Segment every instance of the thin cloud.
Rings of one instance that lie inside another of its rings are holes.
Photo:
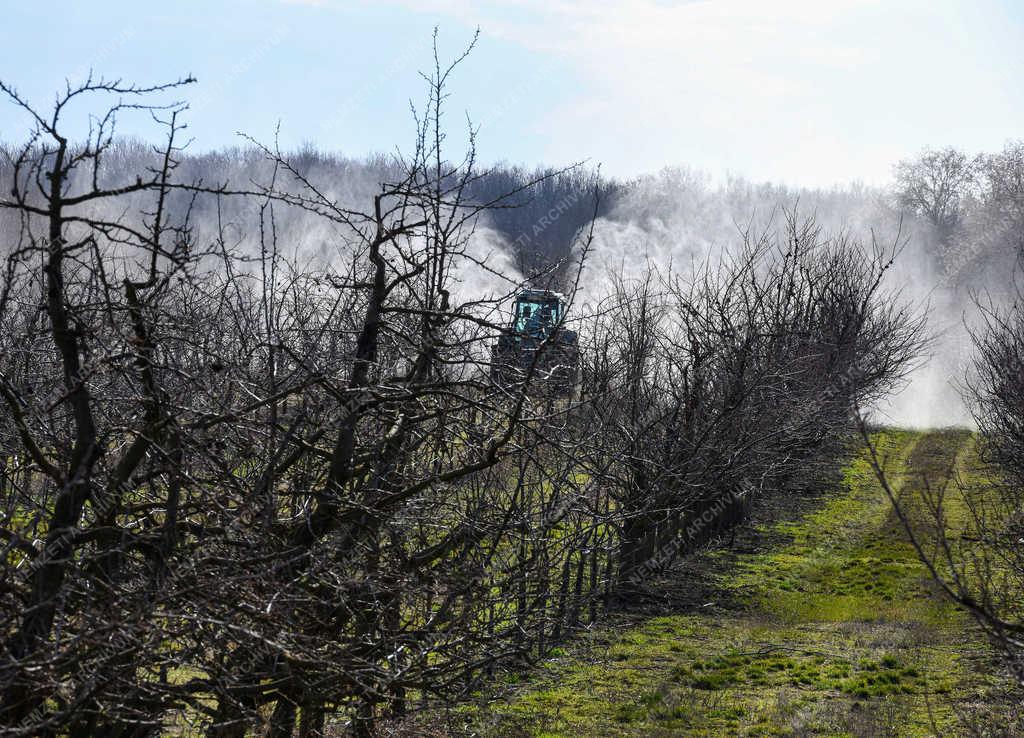
[[[647,171],[672,163],[694,163],[719,172],[728,169],[809,184],[822,184],[840,179],[886,180],[892,157],[920,147],[920,138],[911,144],[909,132],[929,135],[936,127],[935,104],[921,75],[928,69],[945,78],[952,95],[973,89],[976,98],[985,88],[958,82],[1000,65],[997,53],[957,59],[948,46],[969,31],[955,28],[961,9],[958,3],[917,0],[896,4],[873,0],[833,0],[829,2],[736,0],[665,2],[645,0],[593,3],[574,0],[497,2],[459,0],[393,1],[397,4],[468,26],[480,25],[485,34],[561,60],[577,72],[579,80],[535,126],[549,131],[547,157],[556,160],[589,157],[604,161],[612,173]],[[959,102],[947,115],[950,142],[973,147],[957,119]],[[902,130],[885,122],[891,106],[900,106]],[[974,100],[970,104],[981,115],[991,100]]]

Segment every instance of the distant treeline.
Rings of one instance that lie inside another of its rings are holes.
[[[1024,243],[1024,141],[1011,141],[999,152],[971,156],[954,148],[928,149],[893,164],[893,185],[883,188],[853,184],[822,188],[801,188],[729,177],[717,183],[704,173],[677,167],[627,180],[612,179],[589,167],[530,169],[515,165],[476,166],[463,187],[466,206],[498,205],[480,212],[480,227],[492,229],[522,275],[569,262],[579,233],[596,217],[598,239],[613,249],[652,250],[665,259],[706,255],[713,247],[735,240],[738,230],[768,226],[781,209],[796,209],[833,231],[845,230],[859,237],[887,237],[899,228],[907,239],[913,267],[927,266],[926,275],[944,287],[990,287],[1015,268]],[[384,155],[352,157],[305,148],[283,154],[295,171],[341,207],[357,208],[403,173],[401,161]],[[268,181],[275,165],[267,151],[251,146],[180,155],[176,177],[235,190]],[[252,203],[238,198],[197,202],[181,193],[168,199],[172,212],[191,208],[192,223],[211,231],[225,224],[240,223],[251,215]],[[119,181],[151,165],[151,144],[135,140],[114,141],[104,157],[100,181]],[[329,236],[317,238],[315,220],[300,212],[282,212],[278,231],[303,248],[322,255]],[[302,185],[282,175],[277,185],[298,192]],[[0,177],[10,176],[10,156],[0,157]],[[626,246],[616,240],[617,230],[630,227]],[[1,225],[13,215],[0,213]]]

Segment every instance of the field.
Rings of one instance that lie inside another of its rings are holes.
[[[448,716],[449,730],[494,736],[926,736],[967,735],[964,720],[986,726],[995,736],[1003,685],[993,676],[992,651],[968,615],[942,597],[931,585],[863,454],[846,466],[840,488],[813,500],[803,500],[784,519],[756,526],[738,537],[733,547],[697,556],[665,586],[669,612],[636,611],[620,614],[571,643],[532,673],[508,675],[505,687]],[[925,477],[933,484],[954,471],[969,482],[977,473],[973,436],[961,430],[925,433],[889,432],[877,437],[892,482],[916,516],[922,511],[911,502]],[[687,599],[672,590],[697,592]]]
[[[98,0],[73,13],[11,2],[0,74],[0,731],[4,738],[505,738],[572,736],[944,736],[1024,738],[1024,118],[1011,70],[1024,40],[1024,16],[1000,0],[980,13],[866,2],[801,4],[670,2],[349,3],[321,0],[203,4],[201,11]]]

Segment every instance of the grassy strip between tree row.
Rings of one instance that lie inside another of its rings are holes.
[[[576,642],[519,685],[520,675],[509,675],[505,691],[447,715],[450,730],[497,735],[564,736],[758,736],[765,735],[892,736],[971,735],[972,725],[985,726],[986,735],[1000,735],[1000,721],[1008,712],[1001,703],[1003,684],[991,677],[993,652],[969,617],[933,588],[862,453],[846,467],[840,490],[797,519],[760,527],[753,535],[779,542],[744,551],[718,550],[690,564],[709,571],[715,596],[678,614],[612,622]],[[965,431],[914,432],[892,431],[877,436],[893,483],[909,501],[922,481],[947,472],[951,461],[964,482],[981,477],[974,437]],[[955,513],[957,502],[948,498],[947,506]]]

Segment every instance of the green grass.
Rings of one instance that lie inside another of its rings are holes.
[[[715,571],[716,603],[639,622],[613,622],[577,640],[567,651],[486,703],[460,709],[460,722],[480,734],[494,736],[914,736],[962,734],[956,713],[963,704],[983,702],[996,683],[985,675],[991,657],[987,644],[964,613],[936,594],[863,455],[846,467],[841,487],[797,520],[776,523],[760,532],[777,543],[754,553],[716,552],[705,557],[705,564]],[[878,437],[894,486],[912,493],[920,472],[938,475],[953,458],[962,467],[972,462],[973,440],[966,432],[907,433],[892,432]]]

